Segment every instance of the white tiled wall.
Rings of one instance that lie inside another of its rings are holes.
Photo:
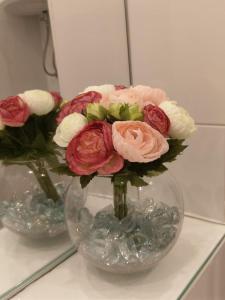
[[[140,82],[156,86],[160,86],[166,89],[171,97],[177,99],[189,109],[199,123],[208,124],[225,124],[225,87],[224,83],[225,69],[225,61],[224,57],[225,51],[225,17],[225,0],[217,0],[215,6],[215,1],[211,0],[192,0],[188,1],[182,0],[127,0],[128,4],[130,34],[131,40],[131,51],[133,74],[134,82]]]
[[[41,43],[39,23],[38,17],[27,17],[25,18],[13,16],[5,13],[4,9],[0,9],[0,99],[10,95],[13,95],[24,90],[37,88],[46,89],[47,87],[46,77],[42,69],[41,60]]]
[[[198,131],[189,142],[190,146],[181,158],[180,157],[171,169],[181,182],[185,192],[185,207],[188,212],[219,221],[225,222],[225,83],[225,12],[225,0],[209,0],[187,1],[183,0],[127,0],[133,84],[141,83],[164,88],[170,97],[176,100],[187,108],[194,117],[198,125]]]
[[[196,133],[188,142],[189,146],[183,154],[176,162],[170,165],[172,171],[176,176],[182,187],[184,195],[186,211],[191,212],[192,214],[204,216],[206,218],[218,221],[225,222],[225,182],[224,178],[225,168],[225,126],[203,126],[199,125]]]
[[[129,76],[128,65],[126,32],[125,21],[124,2],[120,0],[107,1],[105,0],[67,0],[63,1],[59,0],[48,0],[49,10],[50,14],[59,75],[60,90],[65,97],[71,98],[87,86],[106,83],[114,83],[129,84]]]
[[[224,0],[218,0],[216,7],[213,0],[186,1],[182,0],[127,0],[130,48],[131,52],[131,66],[134,84],[141,83],[164,88],[170,96],[188,109],[198,124],[199,129],[195,136],[189,141],[190,146],[183,155],[171,168],[182,184],[184,190],[186,211],[195,214],[218,221],[225,222],[225,140],[225,86],[223,82],[225,77],[225,20],[223,16],[225,9],[225,4]],[[64,96],[70,98],[82,90],[85,86],[107,82],[129,84],[129,77],[124,2],[120,0],[107,1],[103,0],[75,0],[48,0],[49,5],[61,90]]]

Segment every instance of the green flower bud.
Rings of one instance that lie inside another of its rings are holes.
[[[139,106],[135,104],[134,105],[130,105],[129,108],[129,118],[128,120],[138,121],[136,120],[142,121],[144,116],[143,113],[142,111],[141,113]]]
[[[122,110],[124,105],[121,103],[112,103],[114,104],[110,104],[108,111],[108,114],[118,120],[122,120],[121,115],[121,110]]]
[[[107,115],[107,111],[106,110],[103,106],[98,103],[89,103],[86,108],[86,117],[87,117],[89,121],[94,120],[103,120],[105,119]]]
[[[141,112],[138,105],[134,104],[132,105],[119,103],[115,103],[110,105],[108,112],[109,115],[114,117],[115,119],[120,120],[126,121],[129,120],[143,120],[143,112]]]

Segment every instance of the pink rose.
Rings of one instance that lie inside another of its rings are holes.
[[[5,125],[13,127],[19,127],[24,125],[30,115],[30,111],[26,103],[18,96],[11,96],[13,97],[9,97],[4,100],[0,101],[0,115],[2,123]]]
[[[112,130],[111,125],[106,122],[102,121],[93,121],[84,127],[72,140],[69,144],[66,153],[66,159],[69,165],[69,167],[75,174],[80,175],[88,175],[96,172],[97,170],[101,174],[111,174],[119,171],[123,166],[123,159],[115,151],[113,147],[112,138]]]
[[[145,163],[153,161],[157,159],[169,150],[169,146],[166,139],[156,130],[144,122],[138,121],[118,121],[113,123],[112,127],[113,139],[113,144],[116,151],[125,159],[131,162],[139,162]]]
[[[83,93],[77,96],[72,100],[63,106],[57,118],[57,122],[58,124],[68,115],[74,112],[81,113],[86,107],[89,103],[98,103],[102,97],[103,96],[99,93],[94,91],[88,91],[90,92]]]
[[[115,173],[119,171],[123,168],[124,164],[124,160],[115,150],[112,155],[110,160],[100,168],[98,170],[98,174],[103,175],[109,175]]]
[[[60,105],[61,101],[62,103],[62,98],[59,92],[53,91],[49,93],[53,96],[53,97],[55,104],[56,105]]]
[[[115,89],[118,90],[124,89],[128,88],[124,85],[120,85],[122,84],[118,85],[115,85]]]
[[[139,85],[138,85],[133,88],[133,89],[143,101],[143,107],[149,104],[153,104],[158,106],[158,105],[164,101],[168,100],[168,98],[163,90],[156,88],[152,88],[147,86]]]
[[[170,121],[169,119],[162,109],[161,109],[157,106],[150,104],[144,107],[144,121],[150,125],[150,126],[159,131],[162,135],[167,136],[168,136],[168,132],[170,127]]]
[[[139,107],[143,108],[142,100],[136,91],[132,88],[126,88],[124,89],[120,89],[107,95],[104,95],[100,102],[104,107],[108,108],[110,104],[121,103],[131,104],[135,104],[139,105]]]

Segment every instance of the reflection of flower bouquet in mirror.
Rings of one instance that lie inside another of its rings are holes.
[[[1,208],[2,221],[5,226],[24,235],[36,238],[47,236],[53,236],[65,231],[65,227],[63,213],[63,199],[66,187],[64,181],[50,171],[52,164],[58,162],[59,153],[52,139],[56,126],[56,118],[62,99],[58,93],[39,90],[30,90],[16,96],[9,97],[0,101],[0,159],[4,167],[3,175],[1,179],[1,200],[0,204]]]
[[[132,229],[128,228],[126,248],[130,245],[136,249],[133,254],[137,259],[142,246],[141,238],[144,243],[159,244],[159,238],[152,241],[152,236],[157,236],[157,230],[163,226],[164,232],[162,244],[167,248],[174,242],[181,226],[182,211],[173,206],[168,206],[166,197],[163,203],[154,203],[155,199],[150,199],[151,190],[149,186],[149,179],[166,171],[165,163],[174,161],[177,155],[181,153],[186,147],[183,143],[195,130],[194,120],[189,116],[188,112],[167,97],[166,93],[162,90],[141,85],[127,88],[124,86],[104,85],[90,87],[69,102],[63,105],[57,118],[58,126],[55,133],[54,140],[58,146],[66,148],[65,162],[55,166],[54,170],[60,173],[65,173],[72,176],[80,176],[80,183],[83,188],[95,181],[94,176],[110,177],[113,186],[112,199],[113,210],[104,206],[96,215],[91,214],[88,204],[80,210],[73,201],[79,203],[69,191],[68,224],[72,224],[76,231],[70,230],[71,236],[79,236],[86,257],[92,257],[92,262],[103,261],[105,257],[109,258],[109,253],[115,252],[118,259],[122,265],[121,254],[121,245],[118,241],[120,235],[117,231],[117,241],[108,242],[108,237],[115,228],[115,221],[118,227],[134,218]],[[145,199],[150,206],[140,210],[140,202],[136,204],[128,199],[129,189],[133,187],[137,188],[131,197],[135,198],[139,191],[146,189],[149,193],[149,199]],[[142,223],[146,221],[146,217],[150,222],[148,226],[152,228],[151,237],[142,234]],[[90,242],[91,236],[96,241],[101,244],[101,255],[93,253],[94,244]],[[85,224],[90,234],[85,234],[87,243],[82,235]],[[106,270],[116,256],[112,261],[106,260],[102,267]],[[101,228],[94,226],[101,214]],[[154,210],[146,216],[145,211]],[[154,249],[149,246],[147,254]],[[124,269],[119,267],[112,270],[122,270]],[[74,215],[70,212],[74,206]],[[162,251],[159,247],[153,251]],[[87,188],[88,195],[92,188]],[[165,216],[158,219],[158,214]],[[176,219],[177,228],[173,226]],[[98,241],[102,235],[102,242]],[[120,241],[124,243],[125,237]],[[114,225],[110,226],[112,220]],[[78,190],[78,185],[74,184]],[[141,237],[136,236],[141,233]]]

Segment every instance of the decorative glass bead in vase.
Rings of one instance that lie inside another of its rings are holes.
[[[1,187],[0,213],[2,224],[9,229],[23,236],[36,239],[54,237],[66,232],[66,228],[64,214],[64,199],[70,178],[65,176],[59,176],[51,171],[52,167],[59,161],[63,150],[59,151],[52,139],[57,124],[56,119],[62,98],[58,93],[54,92],[50,93],[45,91],[37,90],[31,90],[19,95],[7,98],[0,101],[0,158],[2,162],[0,179]]]
[[[90,87],[62,107],[58,117],[59,122],[54,138],[57,145],[66,148],[65,162],[58,165],[53,171],[60,173],[65,173],[75,177],[68,191],[66,198],[66,217],[69,233],[83,257],[97,267],[107,271],[118,273],[130,273],[142,271],[151,268],[161,260],[175,244],[181,230],[183,218],[183,206],[182,193],[175,181],[168,173],[166,163],[172,162],[187,146],[183,144],[185,139],[189,137],[195,130],[194,121],[186,111],[168,98],[164,91],[145,86],[139,86],[127,88],[123,86],[104,85]]]
[[[66,192],[70,181],[68,177],[57,175],[53,173],[45,160],[42,159],[36,160],[24,162],[21,164],[12,164],[3,167],[1,182],[1,199],[0,206],[2,221],[3,225],[10,230],[23,236],[35,239],[42,239],[57,236],[66,232],[66,228],[64,214],[64,201]]]
[[[183,203],[182,194],[174,180],[169,176],[164,174],[157,177],[151,178],[146,178],[147,186],[141,187],[132,186],[121,179],[116,182],[111,182],[112,177],[95,177],[85,189],[81,188],[79,181],[76,177],[72,183],[67,194],[66,203],[66,216],[67,224],[71,238],[74,241],[75,245],[79,245],[79,251],[85,259],[101,269],[112,272],[119,273],[130,273],[142,271],[151,268],[166,255],[174,245],[179,235],[182,226],[183,218]]]

